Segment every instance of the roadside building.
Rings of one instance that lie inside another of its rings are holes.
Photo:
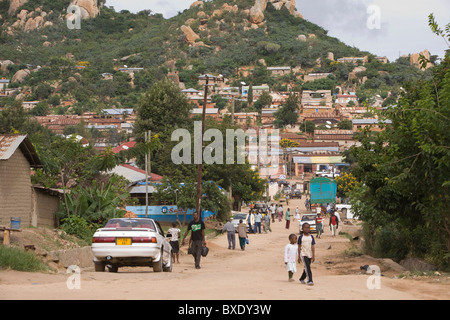
[[[34,225],[38,223],[36,219],[32,219],[32,208],[33,204],[32,199],[33,191],[31,183],[31,172],[30,168],[37,168],[41,167],[41,163],[37,154],[31,142],[26,135],[0,135],[0,225],[9,226],[11,217],[20,218],[22,226]]]

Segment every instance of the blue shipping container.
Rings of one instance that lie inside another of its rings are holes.
[[[313,204],[332,203],[336,203],[337,184],[335,180],[330,179],[326,178],[316,178],[311,180],[310,185],[311,199],[311,203]]]

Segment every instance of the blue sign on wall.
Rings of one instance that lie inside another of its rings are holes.
[[[175,222],[177,218],[177,213],[180,221],[184,221],[184,216],[186,213],[186,222],[192,221],[193,217],[192,215],[195,209],[188,209],[187,211],[183,209],[178,209],[177,206],[148,206],[148,217],[160,222]],[[126,210],[130,211],[137,215],[140,219],[145,217],[146,206],[127,206]],[[216,212],[204,211],[202,213],[202,220],[216,214]]]

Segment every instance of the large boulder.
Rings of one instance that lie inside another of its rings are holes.
[[[10,4],[9,8],[8,13],[12,17],[17,10],[18,9],[27,3],[30,0],[10,0]],[[5,1],[7,0],[2,0]]]
[[[99,14],[98,0],[71,0],[71,5],[75,5],[81,8],[81,15],[82,19],[86,19],[93,18],[97,17]]]
[[[10,65],[14,65],[14,63],[10,60],[6,60],[1,63],[0,62],[2,74],[3,73],[5,74],[8,73],[8,66]]]
[[[294,15],[295,17],[299,17],[303,18],[301,14],[296,11],[296,4],[295,0],[256,0],[254,5],[249,11],[249,21],[253,24],[261,24],[264,20],[264,13],[267,7],[268,1],[272,4],[276,10],[281,10],[285,6],[289,10],[290,14]]]
[[[200,39],[200,36],[195,33],[192,29],[191,27],[184,25],[180,28],[186,37],[186,41],[190,44],[194,44],[196,40]]]
[[[15,82],[22,83],[25,79],[27,77],[31,74],[30,70],[26,69],[22,69],[22,70],[17,71],[13,77],[11,81],[13,83]]]
[[[423,67],[422,66],[420,62],[420,56],[423,56],[425,59],[430,60],[431,55],[429,51],[427,49],[419,53],[411,54],[410,57],[410,65],[419,68]],[[425,69],[428,69],[434,66],[433,65],[431,62],[428,62],[425,67]]]
[[[258,24],[263,22],[265,17],[264,16],[263,10],[259,7],[257,6],[255,6],[251,8],[249,14],[249,20],[254,24]]]

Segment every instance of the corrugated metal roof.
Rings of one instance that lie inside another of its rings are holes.
[[[9,159],[24,140],[27,137],[24,135],[0,135],[0,160],[9,160]]]
[[[9,160],[19,147],[22,152],[29,162],[31,167],[42,167],[41,163],[35,149],[31,142],[26,135],[0,135],[0,160]]]

